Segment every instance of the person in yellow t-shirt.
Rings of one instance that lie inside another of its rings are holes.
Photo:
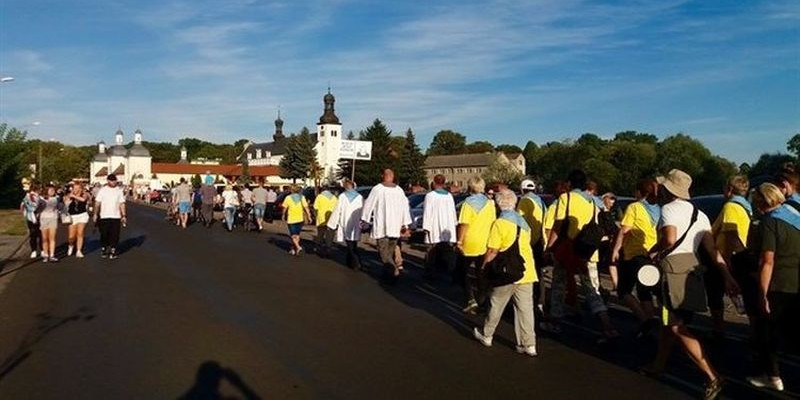
[[[500,215],[491,226],[487,244],[487,251],[481,268],[485,269],[488,263],[492,262],[500,252],[507,251],[516,241],[519,248],[519,255],[523,258],[524,270],[522,278],[513,283],[497,286],[493,288],[490,300],[490,308],[482,329],[476,327],[473,331],[474,337],[487,347],[491,346],[493,335],[505,308],[513,296],[514,306],[514,315],[516,338],[516,349],[518,353],[533,356],[537,356],[536,339],[534,328],[533,285],[538,279],[530,243],[531,229],[520,215],[515,211],[516,195],[508,189],[503,189],[496,193],[496,202],[501,211]]]
[[[569,265],[561,265],[564,261],[556,262],[553,273],[553,282],[551,287],[550,322],[544,327],[554,332],[560,332],[559,320],[565,315],[565,303],[568,280],[573,281],[573,272],[579,276],[580,284],[579,288],[591,313],[597,315],[603,327],[603,336],[602,341],[619,337],[608,316],[607,309],[599,293],[599,279],[597,269],[598,255],[596,251],[588,261],[580,260],[575,254],[570,254]],[[554,224],[547,243],[547,251],[553,250],[559,239],[563,224],[567,223],[566,239],[563,243],[569,245],[570,241],[575,239],[583,228],[598,212],[597,206],[592,196],[583,191],[588,181],[586,174],[580,170],[574,170],[569,173],[567,180],[572,190],[559,196]]]
[[[316,253],[322,257],[328,257],[330,253],[331,248],[335,231],[328,228],[327,224],[333,211],[336,207],[338,200],[334,193],[330,189],[326,189],[319,194],[316,198],[313,205],[316,217],[317,235],[316,240],[317,244]]]
[[[723,191],[726,200],[719,215],[712,225],[712,232],[718,252],[722,256],[741,288],[746,311],[748,315],[754,315],[758,312],[759,300],[758,284],[753,273],[758,266],[751,262],[746,253],[746,246],[753,212],[752,207],[746,197],[749,191],[749,181],[747,177],[737,174],[729,179]],[[707,295],[715,333],[720,334],[724,331],[724,289],[723,278],[718,269],[709,269],[705,276],[707,287]]]
[[[621,229],[617,235],[611,257],[612,265],[618,265],[618,281],[617,290],[618,296],[639,320],[640,326],[637,336],[645,336],[653,327],[651,321],[655,311],[653,304],[653,288],[638,284],[638,271],[644,265],[652,263],[648,255],[651,248],[657,243],[657,226],[660,219],[660,207],[657,203],[657,182],[653,179],[643,179],[638,182],[636,188],[636,201],[632,203],[626,208],[621,224]],[[632,295],[635,286],[638,299]]]
[[[458,253],[456,278],[464,277],[464,284],[466,295],[466,305],[464,312],[474,314],[479,307],[483,305],[486,299],[486,289],[479,268],[486,252],[489,233],[491,227],[496,218],[495,203],[484,194],[485,182],[482,178],[476,176],[469,179],[467,184],[471,194],[462,204],[458,217],[457,238],[456,246]]]
[[[292,243],[290,254],[297,255],[303,250],[300,244],[300,235],[303,225],[310,220],[310,214],[307,202],[305,198],[300,192],[300,187],[294,184],[291,188],[291,194],[285,197],[283,201],[283,219],[287,224]]]
[[[546,242],[546,238],[544,234],[545,219],[548,210],[544,202],[539,196],[535,194],[536,185],[532,180],[526,179],[521,182],[521,197],[518,202],[517,210],[531,228],[531,245],[538,275],[541,275],[542,268],[544,265],[544,259],[543,255]],[[534,296],[537,301],[536,308],[542,314],[545,301],[545,293],[542,285],[538,283],[534,285]]]

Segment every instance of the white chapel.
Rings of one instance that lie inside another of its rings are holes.
[[[119,182],[129,184],[133,181],[149,182],[151,175],[151,163],[152,159],[150,153],[142,144],[142,132],[138,128],[134,133],[134,142],[130,149],[124,148],[124,132],[119,128],[115,134],[115,145],[108,149],[104,141],[98,142],[98,151],[92,159],[90,166],[90,182],[104,184],[108,175],[112,173],[116,175]]]

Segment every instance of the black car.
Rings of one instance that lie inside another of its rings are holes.
[[[723,206],[726,200],[724,196],[720,194],[714,195],[697,196],[690,199],[690,202],[701,211],[703,211],[712,223],[713,223],[721,212]]]

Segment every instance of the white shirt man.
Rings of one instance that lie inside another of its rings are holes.
[[[117,257],[116,249],[119,242],[121,224],[126,222],[125,194],[123,190],[117,186],[117,179],[114,174],[110,174],[107,178],[108,184],[99,190],[95,199],[95,220],[99,226],[102,247],[101,256],[113,259]]]
[[[456,231],[457,219],[453,196],[445,188],[446,178],[442,175],[435,175],[433,184],[434,190],[425,195],[423,213],[423,227],[426,243],[430,245],[426,259],[426,276],[430,277],[437,266],[447,271],[455,270],[455,254],[453,250],[453,245],[456,241]]]
[[[399,238],[405,233],[405,229],[411,222],[410,210],[408,200],[403,190],[394,184],[394,172],[390,169],[386,169],[383,174],[383,182],[373,187],[364,205],[361,220],[372,225],[371,237],[376,239],[379,253],[387,272],[387,282],[394,283],[400,275],[399,265],[395,262],[394,253]]]

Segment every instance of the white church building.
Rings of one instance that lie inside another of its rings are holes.
[[[108,149],[104,141],[98,142],[98,151],[92,159],[90,166],[90,174],[89,179],[92,184],[96,183],[105,184],[108,174],[115,174],[119,182],[130,184],[132,181],[136,183],[149,183],[151,176],[151,154],[142,144],[142,132],[138,128],[134,133],[134,143],[130,149],[124,148],[124,132],[119,128],[115,134],[115,145]]]
[[[317,124],[317,134],[311,134],[312,139],[315,143],[315,148],[318,162],[323,171],[322,175],[326,180],[334,177],[338,168],[339,155],[341,143],[342,125],[334,110],[335,97],[331,93],[329,89],[327,94],[323,97],[324,111]],[[275,132],[272,137],[274,141],[259,143],[248,142],[244,148],[238,159],[242,163],[247,162],[249,166],[279,165],[286,151],[286,146],[288,139],[283,133],[283,126],[284,122],[278,113],[278,117],[275,121]]]

